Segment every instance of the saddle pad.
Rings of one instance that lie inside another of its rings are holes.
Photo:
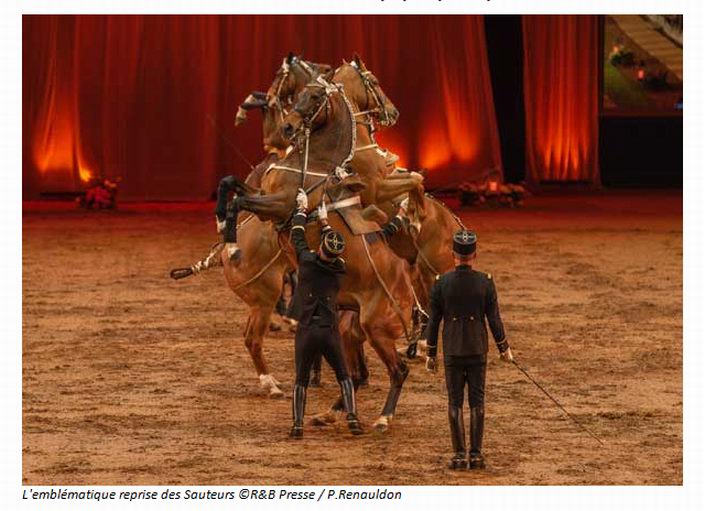
[[[356,203],[355,205],[335,210],[340,214],[347,225],[354,235],[362,235],[376,232],[380,230],[379,225],[375,222],[365,220],[362,216],[362,206]]]

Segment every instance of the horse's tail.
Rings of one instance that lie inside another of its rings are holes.
[[[209,254],[204,258],[198,261],[189,267],[177,268],[171,270],[170,277],[175,280],[179,280],[189,276],[198,274],[209,269],[222,266],[220,254],[224,247],[224,243],[218,241],[211,249]]]

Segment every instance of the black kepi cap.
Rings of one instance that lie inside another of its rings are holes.
[[[324,234],[322,245],[322,250],[325,255],[330,258],[334,258],[339,256],[343,253],[345,246],[345,242],[343,236],[339,232],[331,230]]]
[[[472,255],[476,249],[477,235],[473,232],[468,230],[460,230],[455,233],[453,237],[453,251],[460,256],[467,256]]]

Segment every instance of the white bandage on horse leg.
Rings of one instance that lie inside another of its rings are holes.
[[[270,374],[260,374],[259,377],[260,383],[260,387],[268,391],[270,395],[279,396],[284,394],[279,387],[280,386],[280,382]]]
[[[226,222],[225,220],[221,221],[217,218],[217,214],[216,216],[216,225],[217,233],[219,234],[223,232],[224,232],[225,228]]]

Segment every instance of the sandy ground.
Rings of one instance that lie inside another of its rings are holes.
[[[23,478],[24,484],[423,484],[682,484],[682,207],[680,193],[613,193],[604,195],[531,198],[523,210],[466,210],[461,217],[480,233],[479,269],[495,274],[504,319],[517,359],[586,425],[604,439],[603,447],[577,428],[513,367],[497,362],[494,352],[489,363],[485,452],[491,468],[485,472],[454,473],[444,468],[450,449],[443,374],[428,375],[419,362],[414,362],[390,432],[351,437],[343,424],[307,429],[303,441],[289,441],[293,354],[291,333],[273,333],[264,346],[275,375],[283,382],[287,398],[273,401],[263,394],[240,336],[248,309],[227,289],[220,271],[174,283],[168,277],[169,269],[199,258],[214,239],[211,205],[125,205],[119,212],[80,212],[67,205],[25,203],[23,226]],[[382,407],[388,383],[384,368],[370,351],[371,385],[358,394],[361,419],[369,427]],[[322,412],[338,392],[329,368],[323,370],[324,387],[310,391],[308,412]]]

